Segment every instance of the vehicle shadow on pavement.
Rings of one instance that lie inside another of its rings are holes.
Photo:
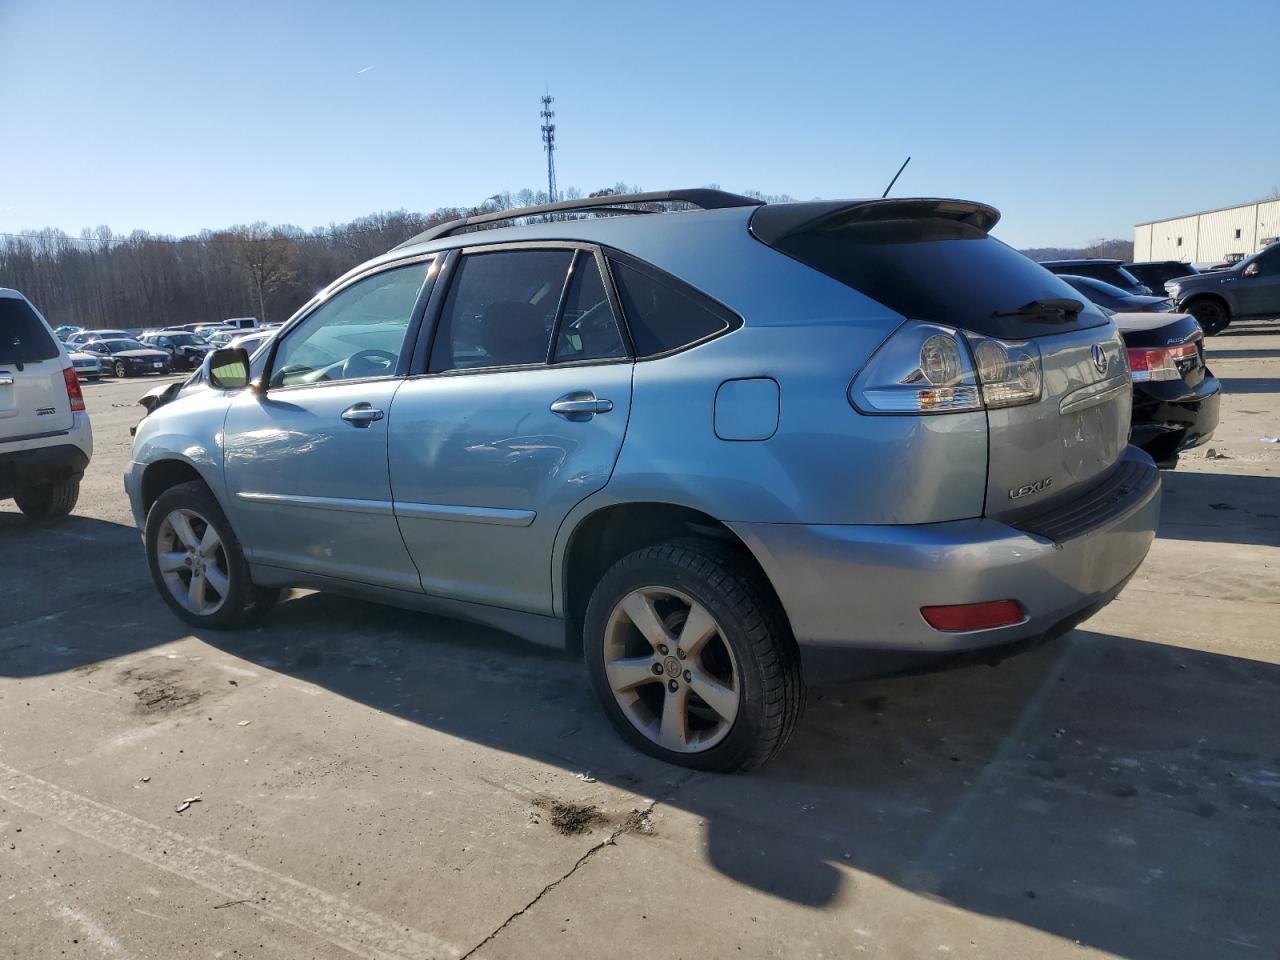
[[[139,533],[134,527],[76,515],[46,525],[32,522],[5,503],[0,514],[0,632],[20,624],[47,623],[50,630],[82,632],[84,628],[119,623],[121,610],[115,604],[130,597],[146,597],[149,604],[154,591],[139,544]],[[67,669],[80,664],[61,661],[50,665],[51,670]],[[127,644],[127,635],[113,633],[114,642]],[[120,648],[107,655],[118,656],[129,651]],[[104,606],[113,606],[109,620],[105,617]],[[0,666],[0,675],[9,673]]]
[[[1277,389],[1277,380],[1273,378],[1258,378],[1234,377],[1227,373],[1215,371],[1225,393],[1232,394],[1274,394]]]
[[[1280,476],[1185,472],[1165,472],[1161,521],[1158,535],[1165,539],[1280,546]]]
[[[580,662],[489,630],[311,593],[283,603],[262,629],[243,634],[201,634],[201,639],[240,658],[329,689],[346,698],[475,743],[555,765],[692,812],[706,822],[709,861],[722,874],[773,896],[815,908],[833,905],[853,882],[836,864],[868,872],[920,895],[1138,959],[1217,955],[1230,944],[1260,946],[1280,939],[1280,919],[1272,908],[1273,867],[1280,855],[1280,752],[1275,737],[1275,704],[1280,698],[1280,666],[1083,631],[1004,663],[812,690],[809,711],[790,747],[762,771],[744,776],[692,775],[636,754],[615,737],[590,694]]]

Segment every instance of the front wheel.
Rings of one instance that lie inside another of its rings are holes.
[[[15,502],[24,515],[35,521],[45,522],[62,518],[70,514],[77,501],[81,483],[77,477],[26,489],[15,494]]]
[[[127,369],[125,363],[122,361],[117,361],[114,365],[114,372],[116,377],[122,379],[127,376]]]
[[[1188,310],[1201,326],[1206,336],[1213,336],[1225,330],[1231,321],[1230,313],[1224,304],[1214,299],[1203,299],[1189,304]]]
[[[713,541],[679,540],[644,548],[620,560],[603,577],[591,596],[585,620],[584,651],[592,685],[609,719],[624,738],[640,750],[668,762],[697,769],[730,772],[756,768],[776,754],[790,739],[803,708],[805,696],[798,649],[779,605],[759,573],[740,553]]]
[[[278,598],[279,590],[260,588],[251,581],[241,545],[215,498],[203,483],[196,481],[175,486],[161,494],[148,513],[145,525],[145,541],[149,568],[158,591],[172,612],[191,625],[215,629],[231,629],[245,625],[266,613]]]

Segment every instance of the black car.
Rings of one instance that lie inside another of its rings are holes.
[[[1161,467],[1175,466],[1180,452],[1197,446],[1209,440],[1219,421],[1220,383],[1207,368],[1204,357],[1204,334],[1196,319],[1187,314],[1118,315],[1114,317],[1126,345],[1133,384],[1132,431],[1131,442],[1147,451]]]
[[[1142,283],[1150,288],[1154,295],[1165,293],[1165,283],[1173,279],[1196,274],[1201,272],[1191,264],[1173,260],[1162,261],[1133,262],[1123,264],[1123,269],[1135,277]]]
[[[88,352],[92,352],[100,356],[105,369],[112,371],[116,377],[121,378],[146,374],[163,374],[169,372],[171,366],[170,355],[162,350],[147,347],[136,340],[128,339],[98,340],[86,345],[83,349]]]
[[[1167,291],[1179,308],[1194,315],[1208,336],[1212,336],[1222,332],[1235,319],[1267,319],[1280,317],[1280,243],[1273,243],[1227,269],[1209,271],[1198,275],[1179,278],[1168,283]]]
[[[1129,293],[1140,295],[1151,295],[1153,291],[1125,268],[1122,261],[1115,259],[1098,259],[1081,259],[1044,261],[1040,264],[1054,274],[1089,277],[1114,285]]]
[[[172,368],[176,370],[194,369],[200,366],[206,354],[214,348],[202,337],[184,330],[165,330],[157,333],[147,334],[138,339],[146,346],[165,351],[170,356]]]
[[[1060,275],[1060,279],[1074,288],[1092,302],[1114,312],[1133,313],[1168,312],[1172,309],[1170,300],[1166,297],[1135,294],[1103,281],[1088,277],[1068,275]]]

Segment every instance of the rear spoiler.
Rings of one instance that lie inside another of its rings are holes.
[[[1000,219],[1000,211],[988,205],[964,200],[927,198],[896,199],[849,200],[791,203],[773,203],[760,206],[751,217],[750,230],[757,239],[771,246],[796,233],[860,223],[887,221],[942,219],[967,224],[988,233]]]

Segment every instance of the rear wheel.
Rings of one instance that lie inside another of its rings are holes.
[[[173,612],[192,625],[216,629],[230,629],[242,626],[265,614],[277,601],[279,590],[261,588],[252,583],[240,543],[215,498],[202,482],[191,482],[172,487],[161,495],[148,513],[145,526],[145,538],[149,568],[159,593]]]
[[[80,484],[78,477],[54,483],[28,488],[15,494],[15,501],[20,510],[32,520],[43,522],[58,519],[70,514],[78,499]]]
[[[755,768],[774,756],[790,739],[803,708],[804,694],[798,650],[782,611],[759,574],[739,553],[715,542],[679,540],[644,548],[622,559],[606,573],[591,596],[585,620],[584,647],[591,682],[610,721],[626,740],[642,751],[669,762],[698,769],[730,772]]]
[[[1194,301],[1189,305],[1188,310],[1195,318],[1202,328],[1206,336],[1216,335],[1224,330],[1231,322],[1230,314],[1226,306],[1219,300],[1210,298]]]
[[[114,373],[117,378],[125,378],[127,375],[127,367],[123,361],[117,361],[114,365]]]

